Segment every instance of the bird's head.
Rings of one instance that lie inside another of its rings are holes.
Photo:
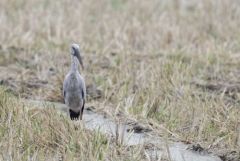
[[[80,48],[78,44],[72,44],[71,47],[71,55],[76,57],[78,60],[83,69],[84,69],[84,68],[81,55],[80,54]]]

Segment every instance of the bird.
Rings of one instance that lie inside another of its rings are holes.
[[[78,119],[82,120],[84,107],[85,106],[86,96],[86,90],[85,81],[82,75],[80,74],[79,69],[79,63],[81,66],[83,70],[84,68],[82,58],[80,54],[80,49],[79,45],[74,43],[75,44],[72,44],[70,48],[71,58],[71,64],[70,69],[65,78],[63,82],[63,93],[64,101],[68,108],[71,120],[78,120]]]

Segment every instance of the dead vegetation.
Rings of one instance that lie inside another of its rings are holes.
[[[143,160],[144,156],[139,152],[142,148],[134,147],[128,147],[114,144],[115,140],[112,140],[103,135],[98,131],[87,131],[80,122],[71,122],[65,115],[57,114],[56,110],[48,107],[41,109],[37,109],[32,107],[28,107],[25,103],[12,96],[11,94],[7,93],[5,88],[0,88],[0,116],[1,128],[0,132],[1,148],[0,156],[1,160],[75,160]]]
[[[145,124],[159,134],[165,133],[174,139],[185,141],[193,144],[198,143],[205,149],[225,158],[234,153],[236,159],[239,151],[240,97],[240,53],[240,5],[238,0],[229,1],[223,0],[212,1],[208,0],[198,1],[175,0],[127,1],[115,0],[91,1],[68,1],[26,0],[12,1],[2,0],[0,4],[0,29],[2,33],[0,39],[0,84],[6,86],[10,92],[17,96],[34,99],[41,99],[55,101],[62,101],[62,81],[70,63],[68,51],[69,45],[73,42],[78,42],[82,50],[86,69],[83,73],[88,85],[89,103],[94,105],[96,109],[106,111],[110,116],[123,115]],[[224,149],[221,153],[218,149]],[[26,145],[31,143],[25,141]]]

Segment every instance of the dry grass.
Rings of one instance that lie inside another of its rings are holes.
[[[128,147],[120,145],[116,145],[114,140],[108,139],[97,131],[90,132],[84,129],[80,122],[73,122],[69,120],[69,118],[61,114],[57,114],[56,110],[50,107],[46,107],[42,109],[37,109],[29,106],[18,99],[17,99],[8,93],[5,88],[0,88],[0,102],[1,112],[0,118],[1,126],[0,130],[1,150],[0,156],[1,160],[83,160],[81,161],[90,160],[94,161],[97,160],[143,160],[143,156],[140,152],[141,148]]]
[[[195,0],[165,0],[161,1],[155,0],[148,1],[142,0],[134,0],[130,1],[120,0],[84,1],[68,1],[64,0],[54,1],[41,0],[13,1],[1,0],[0,5],[0,41],[2,48],[0,52],[0,65],[8,67],[9,71],[1,70],[2,84],[7,85],[13,91],[22,97],[60,101],[62,80],[68,68],[70,60],[68,52],[69,44],[76,42],[80,43],[83,52],[86,69],[84,73],[87,83],[96,85],[102,92],[102,99],[90,99],[89,103],[96,103],[96,108],[107,111],[114,111],[108,113],[122,113],[141,122],[150,123],[157,132],[161,133],[166,128],[179,139],[196,143],[197,142],[215,153],[219,149],[240,150],[240,138],[239,134],[240,114],[240,54],[240,3],[236,0],[218,0],[214,1],[206,0],[199,1]],[[62,119],[55,116],[59,121]]]

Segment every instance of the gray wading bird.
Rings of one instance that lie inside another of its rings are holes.
[[[65,79],[63,83],[63,93],[65,104],[69,107],[69,111],[70,117],[72,120],[81,118],[79,119],[82,120],[82,117],[85,103],[86,97],[86,88],[84,78],[80,75],[79,70],[79,62],[83,69],[84,68],[83,66],[82,59],[80,55],[80,52],[79,45],[75,44],[72,44],[71,47],[71,66],[70,70],[66,76],[65,75]]]

